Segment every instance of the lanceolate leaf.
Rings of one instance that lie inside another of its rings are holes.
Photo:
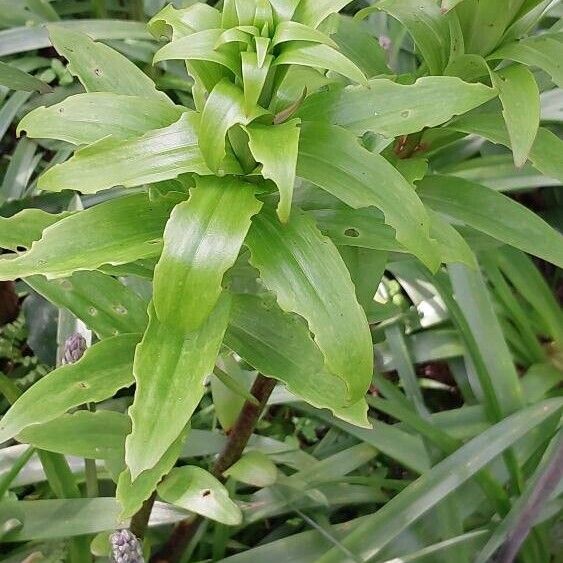
[[[163,35],[171,39],[176,39],[190,35],[197,31],[210,28],[219,28],[221,25],[221,13],[216,9],[204,3],[198,2],[184,9],[176,9],[173,4],[168,4],[148,22],[149,29],[159,40]]]
[[[99,92],[71,96],[60,103],[47,107],[40,107],[26,115],[18,126],[18,136],[24,131],[29,138],[45,138],[63,140],[77,145],[90,144],[110,135],[122,139],[140,136],[152,130],[169,126],[180,118],[183,108],[157,98],[147,98]]]
[[[459,487],[496,457],[552,415],[561,410],[562,404],[561,399],[551,399],[520,411],[495,425],[463,446],[453,454],[417,479],[414,484],[403,490],[383,507],[354,528],[342,542],[345,547],[365,560],[376,556],[388,544],[413,522],[434,507],[450,493]],[[317,561],[320,563],[335,563],[342,560],[342,552],[337,548],[333,548]]]
[[[167,95],[157,90],[152,80],[124,56],[104,44],[95,42],[85,34],[65,27],[53,25],[49,29],[50,38],[57,51],[69,61],[69,71],[80,79],[87,92],[110,92],[127,95],[159,99],[171,103]]]
[[[496,96],[496,91],[481,84],[469,84],[455,77],[437,76],[421,77],[413,85],[402,85],[388,79],[378,78],[370,80],[368,88],[361,86],[351,86],[341,89],[333,89],[313,94],[307,98],[298,114],[304,120],[327,120],[334,124],[343,126],[358,134],[362,134],[367,131],[372,131],[390,138],[420,131],[424,128],[442,124],[456,115],[464,113],[486,102]]]
[[[227,324],[229,313],[229,299],[225,294],[218,302],[215,310],[198,330],[187,332],[160,323],[153,308],[149,308],[149,325],[135,354],[134,373],[137,385],[134,402],[129,412],[132,422],[132,432],[126,439],[126,460],[133,482],[143,471],[153,468],[176,439],[189,420],[203,395],[205,379],[212,371]]]
[[[281,53],[275,60],[274,65],[297,65],[315,68],[322,68],[336,72],[346,77],[355,82],[366,84],[367,80],[364,74],[356,65],[335,49],[325,44],[309,44],[291,43],[287,47],[283,47]]]
[[[386,12],[398,20],[407,28],[426,63],[431,74],[440,75],[448,61],[450,42],[448,20],[441,12],[439,7],[434,0],[381,0],[373,7]]]
[[[122,519],[128,518],[132,516],[141,509],[144,501],[149,498],[163,477],[168,474],[175,464],[183,448],[187,433],[187,430],[181,432],[179,436],[170,446],[156,465],[152,468],[142,472],[134,481],[131,481],[131,475],[129,469],[124,469],[120,475],[118,481],[116,493],[116,497],[122,507],[122,511],[120,515]]]
[[[563,44],[558,35],[546,33],[536,36],[523,39],[519,41],[502,46],[488,57],[489,60],[496,60],[509,59],[526,65],[539,67],[550,75],[555,84],[563,89],[563,69],[560,63],[563,52]]]
[[[225,344],[260,372],[282,381],[292,393],[318,408],[329,408],[336,416],[359,426],[370,427],[366,417],[367,406],[363,397],[351,407],[342,407],[342,398],[346,393],[346,387],[341,378],[331,373],[326,369],[323,355],[312,339],[306,324],[296,316],[283,312],[270,297],[261,297],[249,295],[234,295],[232,305],[230,323],[225,336]]]
[[[132,364],[134,349],[139,340],[139,335],[129,334],[106,339],[92,346],[77,363],[62,366],[53,371],[33,385],[16,401],[8,412],[0,421],[0,441],[4,442],[18,434],[28,426],[49,421],[60,416],[70,409],[89,402],[97,402],[111,397],[116,391],[133,383]]]
[[[547,176],[563,181],[563,160],[561,156],[563,149],[563,141],[556,135],[548,129],[540,127],[529,155],[529,159],[536,168]],[[510,137],[500,113],[482,112],[471,112],[455,120],[447,126],[455,130],[479,135],[495,143],[502,144],[511,148]]]
[[[0,84],[13,90],[28,91],[28,92],[35,91],[44,94],[50,92],[52,89],[47,83],[15,67],[0,61]]]
[[[431,234],[439,244],[442,261],[445,263],[462,263],[472,268],[477,268],[477,262],[474,254],[466,241],[454,227],[440,216],[441,215],[429,209],[429,215],[431,222]]]
[[[68,278],[63,278],[50,281],[41,276],[32,276],[25,279],[27,284],[54,304],[69,310],[91,330],[101,338],[112,336],[122,333],[142,333],[145,329],[148,321],[146,312],[147,304],[145,300],[112,276],[96,271],[89,272],[77,272]]]
[[[65,213],[55,214],[48,213],[39,209],[26,209],[10,217],[0,217],[0,247],[9,250],[20,250],[23,248],[29,249],[33,242],[40,239],[44,230],[51,225],[59,221],[68,214]]]
[[[222,291],[221,283],[225,272],[234,264],[249,228],[251,219],[263,205],[254,197],[255,187],[235,177],[209,177],[198,179],[196,188],[191,191],[190,199],[178,205],[173,211],[165,230],[163,254],[155,270],[154,289],[154,304],[156,312],[161,322],[186,331],[194,330],[204,322],[214,308]]]
[[[273,181],[278,187],[280,194],[280,200],[277,210],[281,222],[287,222],[290,214],[293,191],[295,181],[300,129],[300,120],[293,120],[286,123],[274,126],[264,126],[257,124],[250,125],[247,129],[250,141],[249,146],[256,161],[262,164],[262,176]]]
[[[396,239],[432,269],[436,268],[439,262],[434,242],[429,237],[429,220],[422,204],[412,187],[398,171],[380,155],[374,154],[361,147],[353,134],[339,127],[311,122],[302,125],[297,174],[336,196],[350,206],[355,208],[375,206],[382,210],[385,216],[385,222],[396,230]]]
[[[134,261],[140,258],[157,255],[162,247],[162,238],[165,225],[171,210],[178,201],[178,194],[151,201],[146,193],[139,193],[106,202],[63,218],[44,230],[41,239],[34,242],[29,251],[15,258],[7,258],[0,260],[0,279],[8,280],[38,274],[44,274],[49,278],[64,277],[78,270],[92,270],[104,264],[120,264]]]
[[[301,0],[294,15],[294,19],[308,26],[315,28],[330,15],[337,12],[351,2],[351,0]]]
[[[245,125],[266,112],[255,106],[247,116],[244,94],[240,89],[227,80],[223,80],[214,88],[206,102],[201,118],[201,125],[199,129],[199,145],[204,158],[210,169],[214,172],[224,171],[223,161],[226,155],[226,134],[236,124]]]
[[[101,190],[121,185],[127,187],[136,186],[175,178],[181,174],[191,172],[204,175],[211,174],[198,147],[198,134],[200,115],[194,112],[185,112],[177,122],[165,128],[151,131],[140,137],[124,140],[112,138],[103,139],[77,152],[74,157],[65,163],[56,165],[39,178],[38,185],[41,189],[56,191],[67,189],[77,189],[84,193],[95,193]],[[225,173],[240,173],[240,168],[234,157],[228,156],[224,164]]]
[[[532,73],[525,67],[521,65],[512,65],[496,72],[491,72],[492,82],[499,92],[499,96],[503,106],[503,113],[513,153],[515,165],[519,167],[523,166],[527,160],[537,134],[540,118],[540,102],[538,86]]]
[[[214,477],[204,469],[194,466],[186,466],[173,469],[163,482],[158,487],[159,496],[167,502],[227,525],[239,525],[242,520],[242,514],[239,508],[229,497],[227,489]]]
[[[117,412],[102,410],[95,412],[81,410],[71,414],[65,414],[47,422],[28,426],[18,434],[17,440],[48,451],[91,459],[115,460],[123,456],[125,437],[130,430],[130,422],[127,416]]]
[[[297,313],[306,319],[318,345],[325,357],[327,369],[345,381],[349,396],[342,398],[342,405],[355,403],[363,396],[371,380],[373,365],[370,333],[363,310],[357,302],[350,276],[338,252],[330,240],[323,237],[316,227],[312,219],[301,213],[294,213],[288,224],[282,225],[270,212],[263,212],[255,218],[247,239],[252,256],[251,263],[258,268],[267,287],[275,293],[282,310]]]
[[[525,207],[504,195],[491,189],[460,178],[432,175],[425,178],[419,183],[417,191],[425,203],[435,210],[451,217],[504,242],[544,259],[558,266],[563,267],[563,237],[537,215]]]

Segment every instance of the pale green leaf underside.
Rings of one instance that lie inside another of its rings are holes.
[[[157,255],[161,250],[164,227],[171,211],[178,200],[177,196],[150,201],[148,195],[143,192],[109,201],[65,217],[51,225],[46,227],[41,238],[33,243],[30,250],[16,257],[0,259],[0,279],[9,280],[41,273],[49,278],[64,277],[78,270],[93,270],[105,264],[120,264],[134,261],[140,258]]]
[[[379,208],[385,214],[385,222],[396,230],[396,239],[411,252],[420,258],[430,269],[435,269],[440,261],[434,241],[430,238],[428,217],[424,208],[416,193],[404,177],[386,160],[382,156],[372,153],[361,147],[353,134],[339,127],[327,125],[319,122],[309,122],[302,125],[297,175],[324,189],[350,206],[356,208],[374,206]],[[339,147],[338,152],[333,151],[335,146]]]
[[[370,331],[363,310],[356,300],[355,291],[348,272],[336,248],[330,240],[321,235],[312,219],[301,213],[293,213],[290,221],[283,226],[270,212],[263,212],[255,217],[246,241],[252,254],[251,263],[258,269],[265,284],[276,295],[278,302],[283,310],[297,313],[306,319],[317,344],[323,353],[328,369],[343,380],[347,388],[347,397],[342,397],[342,405],[355,403],[362,398],[371,381],[373,365]]]
[[[18,126],[17,134],[24,132],[31,138],[63,140],[76,145],[90,144],[111,135],[115,138],[123,139],[140,136],[152,130],[167,127],[179,119],[184,109],[156,98],[145,98],[138,96],[128,96],[111,93],[95,92],[70,96],[61,103],[46,107],[37,108],[25,116]]]
[[[227,489],[214,477],[204,469],[194,466],[186,466],[173,469],[157,489],[160,497],[170,503],[210,519],[232,526],[240,524],[242,520],[242,513],[236,504],[230,499]]]
[[[38,185],[41,190],[60,191],[64,189],[75,189],[85,193],[95,193],[101,190],[117,186],[131,187],[175,178],[181,174],[190,172],[208,176],[211,173],[205,162],[198,145],[199,115],[194,112],[184,112],[177,122],[165,128],[151,131],[140,137],[126,140],[111,138],[103,139],[79,151],[67,162],[54,166],[39,178]],[[226,173],[240,173],[240,167],[234,157],[229,155],[223,164]]]
[[[134,481],[143,471],[153,468],[159,461],[186,425],[203,395],[205,378],[211,373],[227,326],[229,311],[229,300],[226,295],[219,300],[214,311],[198,330],[187,332],[159,323],[153,308],[149,307],[149,325],[135,353],[134,373],[137,386],[133,404],[128,411],[132,422],[132,433],[126,438],[126,462]]]
[[[275,464],[270,458],[260,451],[250,451],[244,455],[224,473],[225,476],[256,487],[267,487],[273,485],[277,479],[277,469]]]
[[[230,324],[225,335],[225,344],[260,372],[282,381],[292,393],[318,408],[329,408],[337,417],[359,426],[370,427],[367,418],[367,405],[363,397],[354,405],[347,407],[342,406],[342,399],[346,394],[346,387],[342,379],[331,373],[326,369],[323,355],[311,337],[306,324],[299,317],[283,312],[271,298],[264,299],[257,296],[247,295],[233,295]]]
[[[113,337],[102,341],[89,348],[84,355],[77,363],[60,367],[53,371],[29,388],[13,405],[0,422],[0,441],[4,442],[18,434],[28,426],[49,421],[60,416],[70,409],[89,402],[98,402],[113,396],[115,392],[134,383],[131,367],[134,350],[140,336],[131,334]]]
[[[563,268],[563,237],[541,218],[525,207],[504,195],[481,185],[460,178],[433,175],[427,177],[419,183],[417,191],[425,203],[435,210],[515,247],[542,258]]]
[[[358,134],[362,134],[367,131],[372,131],[390,138],[417,132],[426,127],[433,127],[444,123],[456,115],[462,114],[486,102],[496,96],[496,91],[482,84],[470,84],[451,76],[430,76],[419,78],[413,85],[402,85],[388,79],[378,78],[370,80],[368,88],[361,86],[349,86],[343,89],[335,89],[314,94],[307,98],[298,114],[304,120],[326,120],[334,124],[343,126]]]
[[[93,41],[87,34],[52,24],[49,28],[49,34],[52,42],[57,51],[69,61],[69,71],[80,79],[87,92],[105,92],[158,99],[166,102],[171,103],[167,95],[157,90],[152,80],[124,56],[106,45]]]
[[[235,177],[230,176],[225,178],[203,177],[198,179],[196,188],[191,190],[190,199],[178,205],[172,213],[164,234],[164,248],[159,262],[155,270],[154,285],[154,304],[156,312],[161,322],[186,331],[197,329],[207,318],[215,306],[222,291],[222,280],[225,273],[234,263],[250,226],[251,219],[263,205],[254,197],[255,187]]]
[[[180,9],[176,9],[173,4],[168,4],[148,22],[148,27],[152,34],[159,40],[164,35],[170,39],[176,39],[190,35],[198,31],[211,28],[215,29],[220,27],[221,23],[221,13],[216,9],[208,5],[198,2],[186,8]]]

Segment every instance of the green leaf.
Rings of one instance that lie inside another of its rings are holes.
[[[199,129],[199,147],[208,166],[215,173],[225,173],[223,162],[226,155],[226,137],[229,130],[236,124],[246,125],[259,116],[266,112],[255,106],[247,116],[244,93],[239,88],[226,79],[217,84],[207,99],[201,118],[201,125]]]
[[[540,68],[550,75],[554,83],[563,89],[563,69],[560,63],[563,53],[563,46],[557,34],[544,33],[533,37],[527,37],[519,41],[502,46],[488,57],[489,60],[497,60],[508,59],[529,66],[535,66]]]
[[[418,185],[417,191],[424,202],[433,209],[452,218],[456,221],[460,221],[501,241],[540,257],[559,266],[563,266],[563,248],[561,235],[534,213],[522,205],[502,194],[491,189],[463,179],[446,176],[432,175],[424,178]]]
[[[70,30],[86,32],[93,38],[98,40],[105,39],[110,40],[114,39],[143,40],[151,39],[147,32],[145,24],[140,22],[112,20],[95,20],[81,19],[57,22],[57,27],[63,27]],[[45,26],[22,26],[0,31],[0,56],[51,47],[51,43]]]
[[[512,65],[495,72],[491,72],[492,82],[499,92],[499,96],[503,106],[503,113],[516,166],[521,167],[526,163],[538,131],[540,116],[540,104],[539,91],[533,74],[525,67],[521,65]]]
[[[282,222],[287,222],[291,211],[291,205],[296,174],[300,129],[300,120],[293,120],[282,124],[273,126],[265,126],[254,123],[246,128],[249,136],[249,147],[256,161],[262,164],[261,174],[266,179],[272,180],[277,186],[280,194],[280,199],[277,210],[278,216]]]
[[[15,67],[0,61],[0,84],[11,89],[30,92],[35,91],[44,94],[52,91],[52,88],[45,82]]]
[[[345,208],[337,209],[315,209],[310,212],[315,218],[319,229],[337,245],[379,250],[387,250],[395,252],[407,252],[405,248],[396,241],[394,229],[384,223],[384,215],[377,208],[370,207],[358,209]]]
[[[486,563],[492,560],[495,553],[501,548],[499,555],[503,553],[508,561],[514,557],[508,557],[507,552],[518,540],[524,540],[529,533],[541,509],[557,489],[561,476],[561,467],[563,463],[563,434],[560,430],[553,440],[542,460],[531,477],[521,495],[514,503],[511,510],[496,527],[493,533],[475,559],[475,563]],[[516,543],[516,548],[520,546]]]
[[[203,61],[209,63],[215,63],[223,67],[227,70],[238,76],[241,74],[240,61],[236,51],[225,47],[219,49],[215,49],[216,44],[225,30],[221,29],[205,29],[205,30],[180,38],[169,43],[160,49],[155,55],[153,62],[156,63],[168,60],[174,60]]]
[[[434,0],[380,0],[374,7],[374,9],[382,10],[400,21],[409,32],[428,67],[430,74],[435,75],[441,75],[448,61],[450,42],[448,21]]]
[[[563,404],[562,399],[552,399],[522,410],[496,424],[463,446],[453,454],[433,467],[413,483],[394,497],[374,514],[370,516],[345,537],[342,543],[345,547],[364,559],[374,558],[387,545],[411,524],[434,507],[449,494],[456,490],[497,456],[551,416],[560,411]],[[342,560],[342,552],[334,548],[318,559],[318,563],[333,563]]]
[[[49,278],[64,277],[77,270],[93,270],[104,264],[119,264],[131,262],[140,258],[157,255],[161,249],[164,226],[172,209],[178,201],[178,197],[166,197],[151,201],[144,192],[108,201],[72,214],[61,219],[45,229],[41,238],[33,243],[30,250],[16,257],[0,260],[0,279],[8,280],[42,273]]]
[[[468,244],[458,231],[449,223],[442,218],[441,215],[429,209],[428,212],[431,223],[431,235],[437,242],[439,246],[442,262],[447,263],[461,263],[473,268],[477,268],[478,266],[475,255]]]
[[[222,292],[222,282],[225,272],[234,264],[251,223],[251,219],[263,205],[254,197],[255,187],[235,177],[209,177],[198,179],[189,200],[178,205],[172,213],[164,234],[164,249],[155,270],[154,285],[154,305],[159,320],[164,324],[186,331],[195,330],[205,321],[215,306]]]
[[[132,421],[132,432],[126,439],[126,462],[134,482],[143,471],[153,468],[159,461],[186,425],[204,393],[204,381],[212,371],[227,324],[230,302],[225,294],[218,302],[215,310],[198,330],[187,332],[159,323],[153,308],[149,308],[149,325],[135,354],[134,373],[137,386],[134,402],[128,411]]]
[[[334,124],[343,126],[360,135],[370,130],[390,138],[417,132],[427,127],[433,127],[444,123],[456,115],[464,113],[486,102],[496,96],[496,91],[481,84],[469,84],[455,77],[437,76],[421,77],[412,85],[398,84],[388,79],[376,78],[369,81],[368,87],[351,86],[341,89],[333,89],[313,94],[306,99],[298,114],[304,121],[327,120]]]
[[[67,162],[55,165],[39,178],[38,187],[45,190],[56,191],[79,188],[82,193],[95,193],[101,190],[121,185],[127,187],[137,186],[175,178],[181,174],[191,172],[203,175],[211,174],[198,147],[198,135],[200,116],[195,112],[184,112],[177,122],[165,128],[151,131],[140,137],[124,140],[109,137],[80,150]],[[225,173],[240,173],[240,166],[230,154],[224,164]]]
[[[117,391],[132,384],[133,377],[131,368],[134,348],[138,343],[139,335],[129,334],[106,339],[88,348],[83,357],[76,363],[62,366],[53,371],[33,385],[15,402],[0,422],[0,440],[3,442],[13,437],[30,425],[47,422],[60,416],[70,409],[89,402],[96,402],[109,398]]]
[[[354,82],[363,84],[367,84],[367,80],[363,72],[351,61],[338,51],[328,45],[322,44],[303,45],[299,43],[295,44],[291,43],[287,46],[282,47],[281,53],[275,60],[273,65],[296,65],[315,68],[323,68],[341,74]]]
[[[266,286],[275,293],[282,310],[297,313],[306,319],[318,345],[324,355],[328,369],[343,380],[347,388],[347,397],[342,399],[342,405],[355,403],[362,398],[371,380],[373,365],[370,332],[364,312],[357,301],[349,273],[332,242],[321,235],[312,219],[301,213],[293,213],[290,221],[283,226],[271,213],[263,212],[255,218],[246,241],[252,255],[251,263],[259,270]]]
[[[47,540],[86,535],[113,530],[124,524],[118,519],[119,505],[114,498],[87,498],[82,499],[59,499],[24,501],[10,501],[0,504],[0,520],[5,521],[7,517],[13,518],[15,516],[24,523],[22,527],[11,532],[2,538],[3,542],[20,542],[32,540]],[[153,508],[152,517],[152,525],[161,525],[165,523],[172,523],[185,519],[188,513],[166,504],[157,502]]]
[[[391,73],[386,61],[387,57],[386,53],[372,33],[368,25],[362,22],[347,16],[342,15],[333,19],[336,30],[332,32],[331,37],[337,45],[337,49],[361,69],[368,78],[378,75]]]
[[[259,371],[284,383],[292,393],[318,408],[329,408],[335,415],[355,425],[369,427],[366,416],[367,406],[363,398],[349,407],[342,406],[342,398],[346,393],[346,387],[342,379],[325,368],[323,355],[311,337],[306,323],[295,315],[284,313],[272,299],[249,295],[234,295],[231,310],[231,318],[225,337],[225,344],[248,363]]]
[[[487,372],[496,400],[500,406],[501,414],[505,416],[514,412],[523,406],[524,402],[519,377],[501,328],[499,319],[496,315],[492,300],[481,272],[477,269],[471,270],[460,264],[455,264],[448,267],[452,284],[453,293],[463,315],[467,321],[468,327]]]
[[[173,442],[154,467],[143,472],[132,482],[129,469],[124,469],[120,475],[117,483],[116,498],[120,503],[122,510],[120,515],[120,519],[125,519],[131,517],[140,510],[145,500],[149,498],[163,477],[168,474],[175,464],[182,450],[189,430],[187,429],[181,432],[177,439]]]
[[[382,210],[385,215],[385,222],[396,230],[396,239],[432,269],[436,268],[439,262],[434,242],[429,237],[429,219],[422,204],[413,188],[399,172],[386,160],[380,155],[374,154],[361,147],[353,134],[339,127],[311,122],[302,125],[297,175],[319,186],[352,207],[357,208],[375,206]],[[372,178],[378,178],[377,184],[373,183]]]
[[[18,126],[17,135],[25,132],[28,137],[33,138],[62,140],[78,145],[93,143],[111,135],[115,138],[124,139],[142,135],[154,129],[166,127],[177,121],[183,112],[182,108],[157,98],[148,98],[137,96],[130,96],[99,92],[73,95],[58,104],[38,108],[27,114]]]
[[[261,488],[271,486],[276,482],[278,475],[276,465],[263,453],[259,451],[251,451],[244,455],[233,465],[228,470],[224,472],[224,476],[232,478],[240,482]]]
[[[530,153],[529,158],[535,168],[546,175],[563,183],[563,161],[560,157],[563,147],[563,141],[556,135],[548,129],[540,127]],[[501,114],[483,113],[477,113],[471,112],[448,125],[451,129],[479,135],[495,143],[511,148],[508,133]]]
[[[245,109],[247,114],[250,114],[259,102],[261,96],[270,72],[270,68],[273,60],[273,55],[266,55],[264,60],[260,66],[258,57],[255,52],[248,51],[241,54],[244,95],[245,99]]]
[[[89,328],[101,338],[112,336],[122,333],[142,333],[147,325],[146,301],[114,277],[95,271],[90,272],[77,272],[70,277],[50,281],[41,276],[32,276],[25,279],[26,283],[36,291],[54,304],[69,310]]]
[[[77,76],[88,92],[109,92],[126,95],[154,98],[171,103],[167,95],[155,89],[153,81],[124,56],[104,44],[95,42],[87,34],[57,25],[51,25],[48,30],[52,42],[57,51],[69,61],[68,69],[73,75]]]
[[[163,482],[158,487],[158,493],[162,499],[182,508],[216,521],[232,526],[239,525],[242,521],[242,514],[239,508],[229,497],[228,491],[218,480],[205,470],[195,466],[186,466],[173,469]]]
[[[154,16],[150,20],[147,25],[152,34],[159,40],[163,35],[171,39],[177,39],[205,29],[221,27],[221,13],[213,7],[203,3],[198,2],[183,9],[176,9],[173,4],[168,4]]]
[[[130,421],[126,416],[120,413],[104,410],[93,412],[80,410],[72,414],[65,414],[47,422],[28,426],[16,436],[17,440],[48,451],[91,459],[99,459],[110,460],[123,458],[125,437],[130,430]]]
[[[44,230],[48,227],[59,221],[67,215],[67,213],[52,214],[41,210],[33,209],[26,209],[10,217],[0,217],[0,247],[10,250],[21,250],[21,248],[29,249],[33,242],[40,239]]]
[[[293,41],[302,41],[325,44],[334,48],[338,48],[337,44],[329,37],[325,34],[309,26],[293,21],[284,21],[277,25],[272,40],[272,48],[283,43]]]
[[[350,3],[352,0],[301,0],[294,15],[294,19],[297,21],[313,28],[317,27],[330,15],[337,12]]]

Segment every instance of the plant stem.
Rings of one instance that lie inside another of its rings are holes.
[[[0,498],[3,498],[5,494],[8,490],[10,486],[13,481],[18,475],[23,468],[27,463],[35,452],[35,448],[33,446],[29,446],[14,462],[8,473],[4,476],[0,482]]]
[[[95,17],[102,19],[107,18],[108,15],[106,5],[106,0],[91,0],[92,11]]]
[[[251,393],[258,402],[258,406],[254,402],[246,401],[242,408],[237,420],[232,428],[224,448],[217,459],[211,471],[218,479],[223,479],[223,472],[239,460],[248,442],[276,384],[275,380],[259,374],[252,387]],[[189,518],[179,523],[173,531],[168,541],[161,551],[152,558],[153,563],[177,563],[191,540],[197,532],[204,519],[197,515]]]
[[[135,514],[131,520],[130,527],[131,532],[141,541],[144,539],[145,534],[154,502],[156,498],[156,490],[143,504],[140,510]]]

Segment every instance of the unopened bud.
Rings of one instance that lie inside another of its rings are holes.
[[[391,39],[388,36],[384,35],[380,35],[379,38],[379,44],[383,49],[387,51],[391,49],[392,43]]]
[[[134,534],[129,529],[121,529],[123,530],[118,530],[111,534],[110,538],[110,542],[112,550],[112,563],[144,563],[144,558],[140,542]]]
[[[86,350],[87,346],[87,343],[84,337],[80,333],[76,333],[67,338],[65,344],[64,351],[62,361],[63,364],[72,364],[78,361],[82,356]]]

